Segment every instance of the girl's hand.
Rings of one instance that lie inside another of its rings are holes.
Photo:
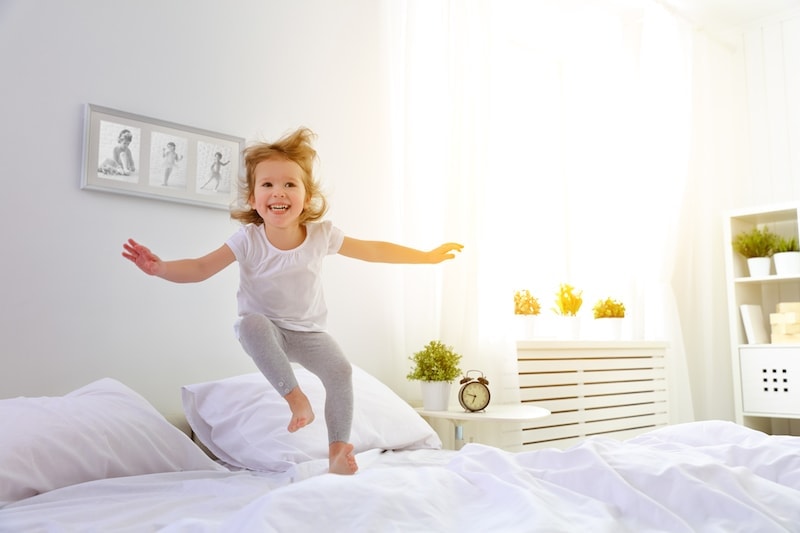
[[[428,252],[432,263],[436,263],[455,258],[455,252],[459,252],[463,249],[463,245],[456,243],[446,243]]]
[[[124,251],[122,252],[122,256],[134,263],[142,271],[149,275],[161,276],[165,273],[166,267],[163,261],[146,247],[138,243],[132,239],[129,239],[128,242],[123,244]]]

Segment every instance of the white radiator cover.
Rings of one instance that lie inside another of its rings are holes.
[[[623,439],[669,424],[669,405],[667,343],[652,342],[534,341],[519,341],[517,345],[517,353],[521,400],[550,410],[552,415],[523,427],[522,448],[527,450],[548,447],[566,448],[577,443],[587,436],[602,435]]]

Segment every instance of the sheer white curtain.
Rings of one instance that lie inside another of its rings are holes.
[[[405,292],[414,303],[404,317],[405,337],[418,344],[434,336],[464,352],[466,367],[480,368],[493,375],[502,400],[513,400],[517,389],[513,346],[509,333],[514,289],[529,288],[542,302],[543,317],[550,317],[558,284],[568,283],[583,291],[582,331],[590,332],[592,304],[609,296],[626,303],[630,339],[667,339],[676,364],[673,379],[682,380],[685,367],[684,347],[670,282],[675,256],[675,235],[687,170],[691,111],[691,53],[687,29],[653,1],[625,2],[623,9],[613,2],[549,0],[413,0],[387,2],[390,40],[394,143],[399,230],[405,242],[459,240],[467,246],[460,259],[435,273],[406,270]],[[690,397],[677,393],[678,420],[692,419]],[[429,314],[419,314],[419,300],[430,300]]]

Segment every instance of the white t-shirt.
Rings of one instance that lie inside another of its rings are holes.
[[[298,331],[321,331],[326,328],[327,312],[320,274],[324,256],[338,253],[344,238],[343,232],[328,221],[306,224],[307,234],[304,242],[292,250],[281,250],[274,247],[268,240],[262,225],[249,224],[244,226],[226,241],[239,263],[240,275],[240,285],[237,295],[240,320],[236,321],[235,328],[238,337],[238,328],[241,317],[256,313],[264,315],[281,328]]]

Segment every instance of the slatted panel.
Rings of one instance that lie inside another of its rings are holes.
[[[523,449],[533,449],[545,447],[568,447],[591,435],[604,435],[624,439],[669,423],[669,404],[667,384],[666,347],[663,343],[527,343],[518,344],[518,361],[521,401],[550,409],[552,416],[527,424],[523,431]]]

